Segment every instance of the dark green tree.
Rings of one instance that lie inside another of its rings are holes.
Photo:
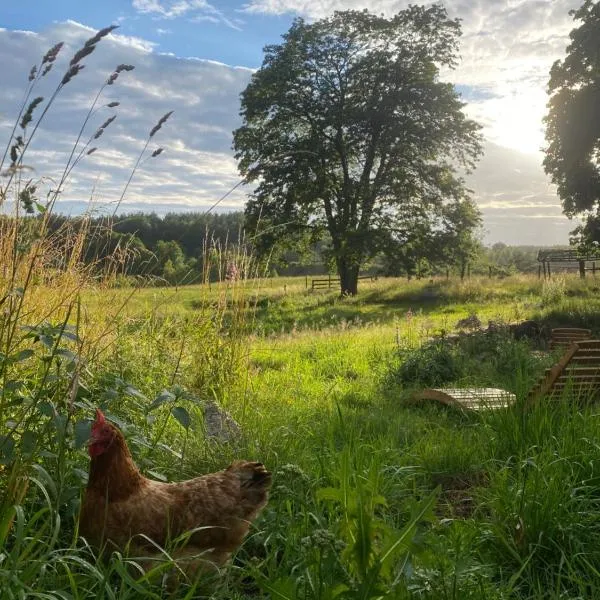
[[[436,263],[451,266],[458,266],[461,279],[464,279],[468,265],[476,260],[483,250],[479,234],[482,221],[479,209],[471,199],[466,199],[461,202],[455,202],[444,207],[440,228],[433,234],[433,258]]]
[[[600,3],[586,0],[580,8],[570,12],[574,19],[582,23],[570,32],[570,41],[565,58],[554,63],[550,71],[548,112],[545,119],[547,147],[543,167],[557,186],[565,214],[570,218],[583,213],[587,221],[585,226],[576,230],[576,238],[585,244],[592,238],[600,239],[600,229],[597,224],[600,218]]]
[[[366,12],[345,11],[311,24],[297,18],[283,38],[283,43],[266,47],[263,64],[242,95],[242,126],[234,132],[234,146],[242,175],[257,185],[246,207],[247,229],[261,236],[261,222],[270,228],[272,240],[313,232],[328,231],[343,293],[356,294],[358,272],[364,261],[378,252],[389,237],[388,230],[401,228],[406,211],[415,208],[429,216],[438,215],[447,203],[463,201],[467,193],[457,169],[471,169],[481,150],[478,124],[463,115],[463,104],[453,85],[439,81],[439,68],[455,66],[460,27],[458,21],[449,19],[444,8],[436,5],[427,8],[412,6],[389,19]]]

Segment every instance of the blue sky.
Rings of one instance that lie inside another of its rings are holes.
[[[74,52],[98,29],[115,22],[120,28],[101,42],[96,52],[85,59],[86,69],[64,89],[38,133],[29,153],[34,175],[45,182],[59,175],[94,93],[118,63],[132,63],[137,69],[121,76],[116,85],[105,91],[101,102],[120,101],[116,119],[99,142],[97,151],[78,166],[61,196],[64,208],[83,201],[104,204],[116,203],[149,130],[166,111],[174,110],[173,116],[154,141],[165,149],[159,158],[145,161],[129,187],[123,205],[126,209],[165,210],[203,210],[240,182],[231,148],[231,133],[239,124],[239,95],[261,62],[263,46],[278,42],[295,16],[318,19],[337,9],[366,7],[389,15],[408,6],[410,0],[249,0],[210,3],[206,0],[23,0],[0,3],[0,62],[3,66],[3,83],[0,89],[0,147],[6,147],[31,66],[57,41],[66,42],[54,70],[42,83],[38,93],[47,97]],[[485,240],[538,244],[565,243],[574,224],[562,216],[559,200],[541,166],[547,79],[551,63],[563,56],[573,22],[568,14],[581,0],[445,0],[449,16],[462,18],[461,62],[457,69],[442,76],[456,85],[467,103],[465,111],[483,125],[486,154],[468,183],[484,215]],[[220,205],[229,211],[243,207],[246,191],[240,187]],[[102,107],[90,122],[88,135],[112,113]]]
[[[54,21],[72,20],[99,29],[111,23],[119,23],[121,34],[139,37],[155,43],[160,51],[173,53],[178,56],[193,56],[207,58],[229,64],[240,64],[257,68],[262,63],[262,48],[267,44],[278,42],[282,33],[288,29],[293,18],[292,13],[277,15],[244,11],[242,2],[219,2],[217,6],[202,2],[185,7],[183,2],[163,2],[156,4],[165,11],[152,10],[154,3],[141,1],[137,3],[124,0],[108,0],[94,1],[60,0],[51,2],[44,0],[23,0],[19,2],[6,3],[0,8],[1,26],[10,29],[42,30]]]

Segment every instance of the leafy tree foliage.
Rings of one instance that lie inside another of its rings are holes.
[[[161,217],[153,213],[136,213],[116,216],[109,223],[104,217],[88,218],[76,218],[55,214],[49,217],[49,229],[57,245],[68,245],[75,234],[85,229],[83,257],[87,263],[96,265],[104,270],[107,262],[121,262],[121,270],[128,275],[154,277],[157,283],[170,284],[193,283],[206,277],[217,278],[219,274],[204,262],[213,259],[212,250],[218,249],[221,254],[228,247],[244,243],[243,234],[244,216],[242,212],[215,214],[189,213],[171,213]],[[30,217],[33,223],[36,217]]]
[[[412,6],[389,19],[362,11],[336,12],[332,17],[309,24],[298,18],[283,38],[283,43],[266,47],[264,62],[242,95],[243,125],[234,132],[234,146],[242,175],[258,183],[245,211],[251,228],[270,246],[287,237],[311,234],[313,241],[327,231],[331,241],[331,250],[340,276],[342,293],[355,294],[360,265],[395,239],[406,237],[417,219],[433,232],[448,219],[447,203],[463,203],[468,195],[463,182],[457,175],[457,168],[471,169],[480,152],[479,126],[462,113],[463,104],[452,85],[439,81],[439,68],[455,66],[460,24],[448,18],[445,9],[435,5],[429,8]]]
[[[600,3],[586,0],[580,8],[570,13],[581,24],[571,31],[566,59],[555,62],[550,72],[548,113],[545,120],[547,146],[544,168],[557,186],[565,214],[570,217],[583,213],[588,217],[586,227],[576,229],[576,238],[584,243],[586,239],[600,240],[600,184],[600,54],[598,50],[600,43]]]

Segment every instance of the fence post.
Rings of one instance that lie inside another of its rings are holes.
[[[542,266],[540,265],[542,264],[538,265],[538,279],[542,278],[541,277],[541,272]]]
[[[492,276],[492,266],[489,266],[489,277],[491,280]]]
[[[308,289],[308,277],[306,274],[305,279],[305,289]]]
[[[585,277],[585,261],[583,260],[579,260],[579,270],[580,278],[584,279]]]
[[[328,277],[328,287],[330,290],[331,286],[331,275],[329,272]]]
[[[596,273],[596,269],[595,262],[596,261],[592,262],[592,273],[595,278]]]

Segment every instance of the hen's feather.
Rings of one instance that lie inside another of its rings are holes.
[[[186,547],[186,555],[193,551],[204,552],[207,559],[219,565],[224,563],[232,552],[240,545],[252,521],[266,504],[272,476],[260,462],[236,461],[225,470],[178,483],[164,483],[148,479],[141,474],[133,461],[124,438],[117,428],[107,423],[112,430],[113,437],[107,448],[91,460],[89,480],[82,506],[80,521],[80,531],[89,542],[100,548],[106,544],[123,550],[130,540],[138,549],[153,548],[145,538],[149,538],[161,546],[187,532],[191,532]]]

